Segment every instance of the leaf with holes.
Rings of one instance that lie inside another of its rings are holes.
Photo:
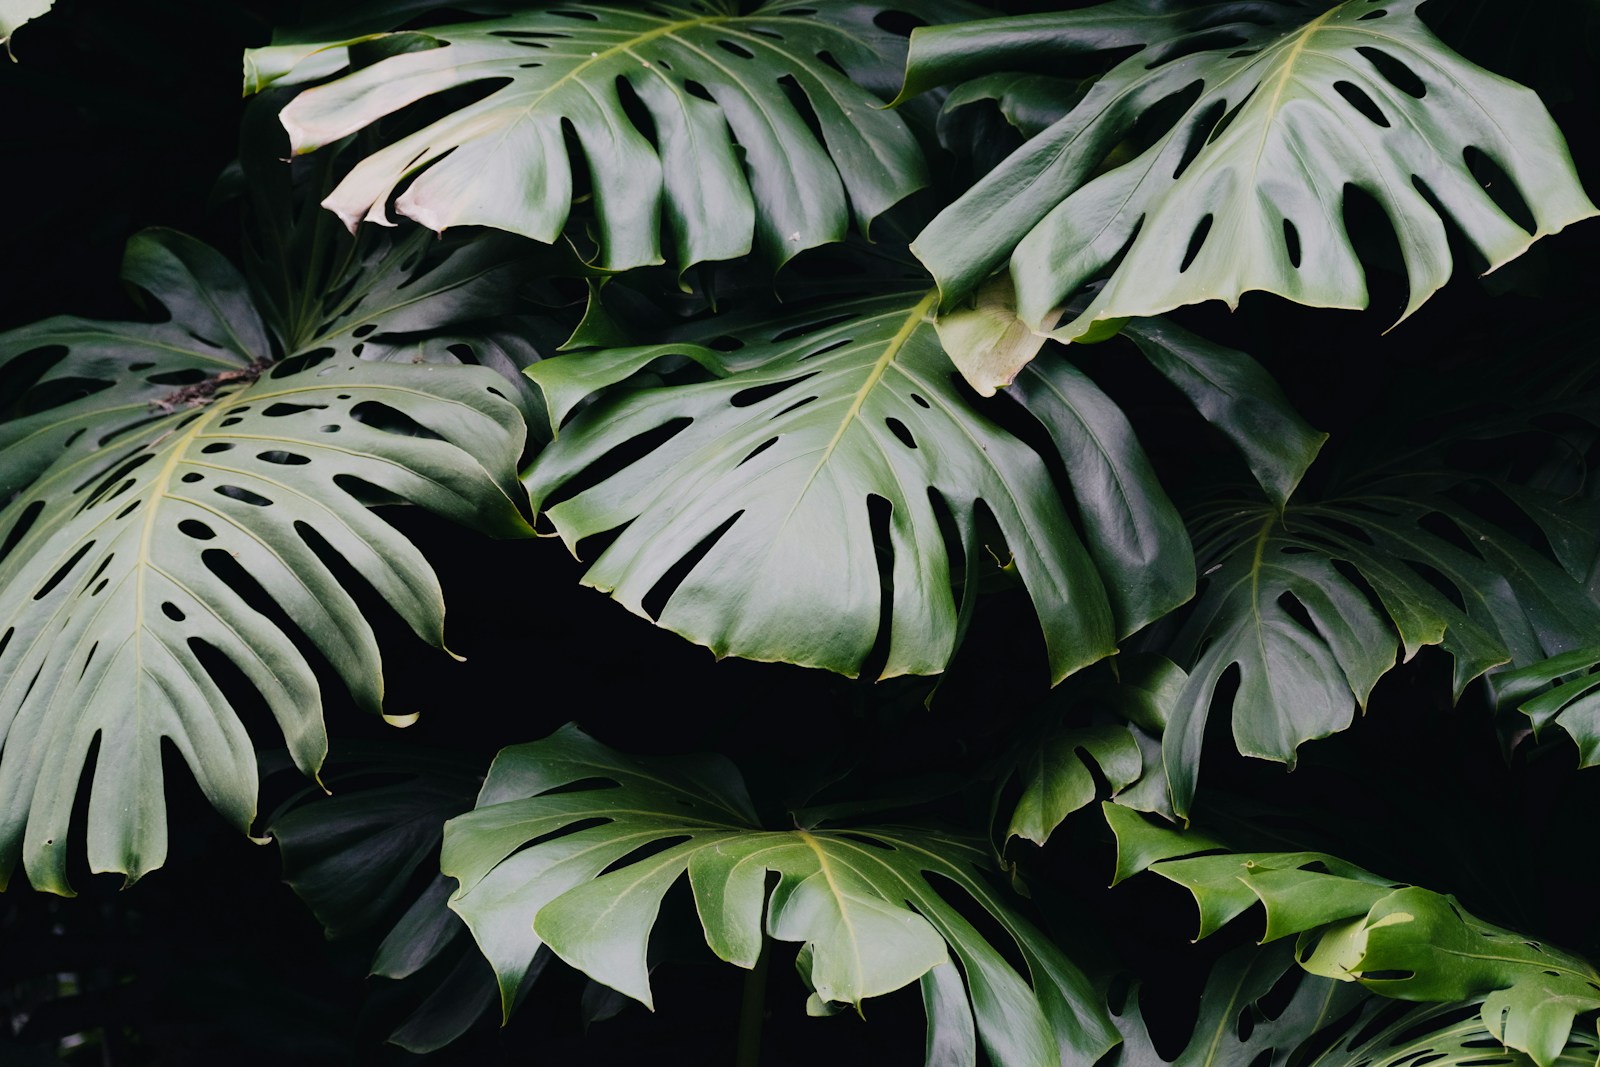
[[[91,869],[137,877],[162,863],[166,849],[161,750],[170,741],[216,808],[242,829],[254,819],[257,775],[253,749],[229,696],[254,691],[278,721],[297,766],[314,775],[327,749],[318,686],[298,639],[319,651],[362,706],[382,710],[381,666],[373,632],[340,576],[347,566],[390,604],[421,638],[440,645],[443,607],[436,579],[416,548],[364,505],[365,500],[403,500],[495,534],[521,535],[514,469],[525,431],[501,377],[481,368],[381,363],[303,355],[271,364],[272,345],[241,278],[219,255],[189,238],[156,230],[130,242],[124,275],[165,305],[171,317],[154,325],[59,318],[0,335],[0,364],[21,393],[0,430],[0,487],[10,499],[0,521],[0,881],[21,859],[34,886],[64,893],[68,827],[84,766],[98,748],[88,806],[87,847]]]
[[[1205,587],[1171,654],[1190,667],[1190,680],[1165,737],[1167,769],[1175,811],[1186,815],[1195,787],[1205,725],[1218,684],[1231,667],[1239,668],[1239,690],[1232,700],[1234,735],[1241,753],[1292,763],[1299,744],[1346,728],[1378,679],[1394,665],[1397,646],[1407,661],[1425,645],[1439,645],[1454,657],[1454,689],[1457,699],[1468,683],[1501,663],[1529,664],[1581,647],[1600,630],[1600,610],[1574,576],[1503,528],[1488,522],[1447,493],[1470,481],[1463,472],[1447,472],[1376,479],[1343,497],[1291,506],[1280,516],[1274,508],[1223,500],[1198,517],[1195,536],[1201,560],[1209,565]]]
[[[962,388],[928,315],[935,297],[920,292],[834,301],[734,330],[732,354],[690,344],[578,353],[544,361],[528,371],[544,391],[556,427],[580,400],[671,354],[689,358],[712,374],[712,381],[607,392],[568,423],[526,474],[534,503],[575,550],[587,537],[623,528],[583,578],[631,609],[723,655],[800,663],[857,675],[866,664],[885,676],[940,672],[952,656],[977,590],[964,576],[989,553],[1012,561],[1040,616],[1053,680],[1114,651],[1114,641],[1189,597],[1193,563],[1184,533],[1124,415],[1086,376],[1062,359],[1034,360],[1007,393],[1055,440],[1085,529],[1080,539],[1040,453],[1002,426]],[[868,658],[880,639],[881,667]]]
[[[1237,670],[1238,688],[1232,700],[1233,735],[1240,753],[1293,764],[1299,744],[1345,729],[1378,680],[1394,664],[1398,642],[1363,590],[1338,571],[1329,560],[1284,541],[1275,509],[1229,510],[1230,537],[1205,574],[1205,586],[1170,654],[1189,669],[1188,679],[1173,708],[1162,748],[1174,812],[1186,818],[1193,800],[1206,727],[1215,694],[1226,675]]]
[[[570,725],[543,741],[507,748],[497,756],[474,811],[447,824],[442,868],[462,883],[452,900],[500,975],[504,1004],[513,1003],[525,971],[541,944],[603,984],[651,1006],[645,949],[665,893],[687,873],[707,945],[720,958],[748,969],[755,965],[765,938],[801,943],[817,1010],[834,1003],[855,1004],[920,981],[929,1011],[930,1040],[953,1038],[971,1063],[979,1040],[997,1066],[1057,1064],[1070,1055],[1092,1062],[1116,1040],[1098,996],[1057,947],[1013,911],[983,876],[986,854],[981,845],[928,827],[896,826],[762,830],[738,772],[720,756],[643,761],[615,752]],[[1027,974],[1018,971],[944,897],[956,894],[990,916],[1023,959]]]
[[[1136,988],[1130,991],[1116,1023],[1125,1040],[1106,1067],[1209,1067],[1216,1064],[1285,1067],[1290,1064],[1314,1063],[1322,1067],[1492,1067],[1533,1067],[1534,1061],[1523,1053],[1508,1049],[1483,1026],[1481,998],[1457,1004],[1406,1005],[1364,992],[1359,986],[1305,973],[1297,967],[1289,945],[1280,943],[1258,948],[1246,946],[1226,954],[1207,978],[1192,1036],[1174,1060],[1160,1056],[1140,1010]],[[1600,1046],[1593,1033],[1573,1031],[1565,1049],[1553,1063],[1568,1067],[1593,1067]]]
[[[1343,218],[1350,186],[1375,199],[1396,233],[1409,277],[1408,316],[1444,283],[1452,270],[1447,225],[1457,225],[1492,270],[1521,254],[1534,240],[1594,214],[1558,130],[1535,93],[1471,64],[1439,42],[1414,13],[1421,0],[1348,0],[1330,7],[1249,0],[1195,6],[1154,0],[1116,0],[1084,10],[915,31],[905,92],[1038,62],[1039,51],[1062,56],[1134,48],[1069,113],[1027,143],[936,218],[913,246],[936,277],[946,304],[973,290],[1009,259],[1024,320],[1043,330],[1083,285],[1109,272],[1105,287],[1056,334],[1065,340],[1084,336],[1098,321],[1148,315],[1213,299],[1235,305],[1245,291],[1266,291],[1315,307],[1361,308],[1367,304],[1366,281]]]
[[[743,15],[730,3],[687,0],[682,3],[548,5],[509,17],[407,33],[387,58],[301,93],[281,114],[296,154],[328,145],[415,102],[456,87],[481,89],[484,95],[362,160],[323,203],[353,227],[364,220],[389,223],[388,206],[438,232],[457,225],[489,225],[550,243],[559,236],[576,197],[592,192],[603,265],[616,269],[663,262],[662,232],[679,267],[742,256],[755,246],[774,263],[845,236],[851,216],[864,231],[872,219],[928,181],[921,149],[901,118],[883,108],[904,55],[904,39],[880,27],[876,19],[893,6],[836,0],[778,0]],[[966,15],[970,9],[949,0],[918,3],[921,19]],[[326,73],[328,51],[309,57],[316,74]],[[588,174],[590,190],[576,187],[575,168]],[[570,160],[569,136],[583,159]]]
[[[1217,1064],[1284,1067],[1301,1046],[1332,1029],[1360,1005],[1379,1000],[1363,994],[1359,987],[1304,973],[1296,966],[1291,945],[1283,943],[1261,947],[1245,946],[1227,953],[1213,968],[1199,997],[1199,1009],[1190,1038],[1176,1057],[1170,1061],[1159,1054],[1143,1017],[1137,986],[1129,990],[1116,1022],[1124,1041],[1106,1067],[1210,1067]],[[1272,1003],[1285,987],[1291,989],[1285,1004]]]
[[[1360,985],[1395,999],[1441,1003],[1481,999],[1480,1019],[1490,1035],[1503,1044],[1527,1053],[1541,1067],[1551,1067],[1567,1046],[1574,1017],[1600,1010],[1600,973],[1585,959],[1467,915],[1451,897],[1418,887],[1395,885],[1336,858],[1320,853],[1212,853],[1221,847],[1213,839],[1156,825],[1126,809],[1108,803],[1102,807],[1118,841],[1118,879],[1146,869],[1189,889],[1201,911],[1201,938],[1259,902],[1266,913],[1265,942],[1298,934],[1295,956],[1310,973]]]

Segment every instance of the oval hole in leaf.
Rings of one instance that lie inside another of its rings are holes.
[[[1476,147],[1469,146],[1464,152],[1464,159],[1473,176],[1504,214],[1531,236],[1537,231],[1537,222],[1532,211],[1514,182],[1496,160]]]
[[[407,414],[389,405],[375,401],[363,401],[352,407],[350,414],[356,421],[378,430],[410,437],[433,440],[444,440],[442,436],[418,422]]]
[[[177,527],[179,531],[187,536],[197,540],[210,540],[216,537],[215,531],[205,524],[197,520],[191,519],[184,519],[179,522]]]
[[[310,463],[309,458],[301,454],[278,450],[270,450],[258,454],[257,458],[268,463],[280,465],[305,465]]]
[[[912,449],[918,449],[916,441],[908,427],[897,418],[891,416],[885,418],[885,423],[888,428],[903,444]]]
[[[236,446],[230,442],[217,442],[203,446],[200,450],[202,454],[216,454],[232,450]]]
[[[36,592],[33,597],[34,601],[42,600],[62,582],[85,556],[95,545],[96,541],[90,541],[78,549]]]
[[[1427,86],[1416,73],[1403,62],[1381,49],[1367,46],[1359,46],[1355,50],[1370,62],[1380,75],[1393,86],[1416,99],[1423,99],[1427,93]]]
[[[1333,87],[1350,105],[1375,124],[1381,127],[1388,128],[1391,124],[1379,106],[1359,87],[1349,81],[1342,80],[1334,82]]]
[[[1219,99],[1194,119],[1189,128],[1184,150],[1172,175],[1174,181],[1179,179],[1192,163],[1205,145],[1209,143],[1224,118],[1225,101]]]
[[[185,613],[174,604],[169,601],[161,603],[161,610],[167,617],[173,621],[183,621],[186,617]]]
[[[249,490],[234,485],[220,485],[215,487],[213,491],[219,494],[244,503],[259,507],[270,506],[273,502],[269,499]]]
[[[0,562],[3,562],[36,522],[44,507],[44,500],[35,500],[24,507],[0,544]]]
[[[273,418],[284,417],[306,411],[326,409],[328,405],[324,404],[301,404],[286,402],[276,402],[264,409],[261,413],[263,417]]]
[[[1179,273],[1184,273],[1190,268],[1201,251],[1214,223],[1214,216],[1208,213],[1200,220],[1192,234],[1184,257],[1179,267]]]
[[[781,381],[751,387],[735,392],[728,402],[734,407],[741,408],[753,406],[811,378],[814,374],[807,374]]]

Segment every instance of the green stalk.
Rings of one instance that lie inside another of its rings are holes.
[[[768,940],[763,938],[762,946],[756,962],[744,982],[735,1067],[759,1067],[770,956]]]

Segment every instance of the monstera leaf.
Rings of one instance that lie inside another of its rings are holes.
[[[1058,1064],[1070,1055],[1091,1062],[1116,1040],[1102,1006],[1084,978],[1049,940],[1013,912],[980,873],[986,855],[980,844],[922,826],[760,829],[740,775],[721,757],[650,761],[628,758],[569,726],[542,741],[506,749],[496,758],[473,812],[448,823],[441,866],[462,884],[452,899],[500,976],[503,999],[509,1006],[541,944],[606,986],[652,1004],[645,949],[665,892],[687,872],[707,944],[718,957],[743,967],[754,967],[766,938],[798,943],[817,1011],[832,1003],[853,1004],[920,981],[929,1016],[930,1047],[949,1048],[949,1062],[975,1062],[978,1041],[997,1066]],[[997,924],[1026,966],[1020,973],[941,894],[958,893]]]
[[[1591,767],[1600,764],[1600,647],[1588,647],[1544,659],[1522,668],[1493,675],[1490,680],[1499,708],[1515,708],[1529,718],[1535,734],[1541,736],[1553,723],[1570,735],[1579,748],[1580,766]]]
[[[997,167],[928,225],[912,247],[937,278],[946,305],[969,292],[1009,259],[1024,320],[1044,330],[1081,286],[1110,270],[1105,286],[1056,336],[1082,337],[1097,321],[1144,315],[1214,299],[1232,304],[1256,289],[1315,306],[1360,308],[1368,302],[1364,275],[1343,218],[1349,185],[1375,198],[1395,230],[1410,281],[1409,315],[1449,278],[1452,266],[1445,219],[1452,220],[1494,269],[1522,253],[1534,240],[1596,213],[1580,186],[1560,133],[1534,93],[1463,60],[1432,35],[1415,14],[1421,0],[1350,0],[1330,6],[1254,0],[1195,5],[1158,0],[1113,0],[1087,9],[915,31],[903,97],[922,88],[1083,54],[1135,47],[1064,115]],[[1478,158],[1505,176],[1472,169]],[[1167,116],[1148,120],[1159,104]]]
[[[1405,1067],[1414,1063],[1447,1067],[1532,1067],[1534,1061],[1522,1053],[1508,1049],[1482,1025],[1482,1000],[1412,1007],[1365,993],[1355,985],[1305,973],[1296,966],[1289,944],[1280,942],[1258,948],[1247,946],[1230,952],[1219,961],[1206,982],[1191,1038],[1175,1059],[1166,1060],[1156,1050],[1134,991],[1116,1021],[1125,1040],[1107,1067],[1208,1067],[1215,1064],[1249,1064],[1255,1067],[1285,1067],[1289,1064],[1315,1063],[1321,1067]],[[1565,1050],[1553,1062],[1567,1067],[1591,1067],[1600,1048],[1595,1036],[1574,1030]]]
[[[171,232],[151,232],[130,243],[124,276],[159,301],[170,317],[157,323],[109,323],[62,317],[0,335],[0,359],[11,401],[0,443],[0,629],[0,879],[9,876],[20,854],[33,885],[64,893],[69,821],[83,768],[96,750],[86,840],[91,869],[137,877],[162,863],[166,848],[161,749],[170,740],[216,808],[242,829],[254,818],[257,772],[251,741],[231,706],[236,696],[252,690],[278,721],[296,765],[314,775],[327,749],[318,687],[300,642],[317,649],[364,707],[382,710],[381,665],[372,630],[339,574],[346,565],[381,595],[422,638],[440,645],[443,606],[436,580],[417,550],[362,502],[405,500],[492,533],[516,536],[528,530],[515,505],[514,468],[526,431],[505,379],[483,368],[385,363],[333,356],[314,344],[281,360],[240,276],[210,248]]]
[[[1567,1046],[1575,1016],[1600,1010],[1600,973],[1584,959],[1471,917],[1451,897],[1417,887],[1396,886],[1335,857],[1319,853],[1216,853],[1225,847],[1207,836],[1158,827],[1130,810],[1106,803],[1102,808],[1118,839],[1117,880],[1147,869],[1187,888],[1201,911],[1201,938],[1260,902],[1266,914],[1264,942],[1298,934],[1294,957],[1312,974],[1361,985],[1384,996],[1411,1001],[1449,1003],[1481,999],[1480,1020],[1494,1040],[1527,1053],[1541,1067],[1551,1067]]]
[[[1165,735],[1165,759],[1175,812],[1186,816],[1193,797],[1207,716],[1222,678],[1236,665],[1240,685],[1233,699],[1233,733],[1241,753],[1293,764],[1299,744],[1344,729],[1401,650],[1408,661],[1424,645],[1439,645],[1454,656],[1456,697],[1468,683],[1499,663],[1529,664],[1580,647],[1600,630],[1600,612],[1576,579],[1509,532],[1482,518],[1441,490],[1466,475],[1393,476],[1333,501],[1293,505],[1281,516],[1272,508],[1231,503],[1217,507],[1195,528],[1201,558],[1210,563],[1204,589],[1172,652],[1180,664],[1189,664],[1189,679]]]
[[[317,916],[330,940],[381,930],[370,973],[400,984],[398,990],[383,990],[391,1000],[404,1000],[405,1017],[388,1040],[418,1054],[436,1050],[459,1037],[496,1002],[494,976],[473,947],[465,926],[446,905],[451,886],[436,866],[445,820],[470,809],[483,773],[473,761],[386,747],[354,750],[321,775],[335,794],[307,790],[271,816],[265,831],[280,846],[285,880]],[[419,874],[434,871],[418,893]]]
[[[1043,846],[1068,815],[1091,804],[1100,788],[1091,767],[1098,770],[1116,801],[1136,808],[1169,814],[1160,743],[1173,704],[1184,688],[1185,673],[1163,656],[1125,652],[1109,662],[1116,676],[1085,681],[1076,691],[1058,689],[1051,700],[1054,722],[1039,736],[1025,739],[1010,778],[1021,788],[1006,829],[1005,840],[1020,837]],[[1061,723],[1061,711],[1086,709],[1108,712],[1122,722]]]
[[[584,577],[631,609],[724,655],[794,662],[857,674],[873,647],[883,613],[889,639],[884,676],[941,671],[957,641],[977,585],[964,579],[987,551],[1009,557],[1040,614],[1055,680],[1113,651],[1115,639],[1185,600],[1192,586],[1191,556],[1179,525],[1122,413],[1088,378],[1064,360],[1035,361],[1011,393],[1050,429],[1073,484],[1087,543],[1079,536],[1039,453],[995,422],[958,384],[928,315],[935,297],[920,292],[831,302],[736,330],[709,347],[685,344],[578,353],[543,362],[529,373],[545,393],[555,427],[584,398],[670,356],[686,357],[714,375],[710,382],[608,392],[572,418],[527,474],[532,497],[569,544],[625,526]],[[640,437],[656,446],[620,472],[584,489],[585,470]],[[874,499],[888,507],[874,519]]]
[[[678,266],[742,256],[755,244],[774,263],[844,236],[852,214],[860,227],[927,182],[926,166],[916,140],[898,116],[881,108],[899,71],[906,43],[877,23],[894,6],[829,0],[778,0],[744,14],[727,1],[691,0],[682,3],[530,5],[529,10],[500,19],[297,48],[306,69],[278,82],[324,76],[361,49],[385,58],[302,93],[281,114],[296,154],[328,145],[414,102],[455,87],[483,87],[488,93],[361,160],[324,203],[353,227],[363,220],[387,223],[389,206],[436,231],[467,223],[497,227],[547,242],[559,236],[576,194],[573,169],[581,165],[590,177],[603,264],[615,270],[663,261],[663,230]],[[918,18],[939,19],[970,12],[950,0],[915,4]],[[256,70],[282,68],[283,55],[246,57]],[[582,150],[582,164],[569,160],[567,127]]]

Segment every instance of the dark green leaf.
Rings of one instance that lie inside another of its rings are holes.
[[[820,1009],[830,1003],[856,1004],[921,979],[930,1018],[929,1045],[954,1063],[968,1059],[972,1023],[992,1062],[1002,1067],[1055,1063],[1070,1055],[1093,1061],[1115,1041],[1108,1020],[1087,982],[1054,945],[1013,912],[982,877],[985,852],[978,844],[931,828],[882,826],[770,831],[758,827],[737,771],[719,757],[646,762],[616,753],[569,726],[543,741],[506,749],[498,756],[474,811],[447,826],[443,867],[462,884],[452,901],[500,975],[503,1000],[510,1005],[541,943],[595,979],[650,1006],[645,947],[664,893],[687,872],[707,944],[718,957],[747,968],[755,965],[765,936],[802,944],[802,965]],[[1022,976],[935,888],[929,875],[990,915],[1021,954],[1031,978]]]

